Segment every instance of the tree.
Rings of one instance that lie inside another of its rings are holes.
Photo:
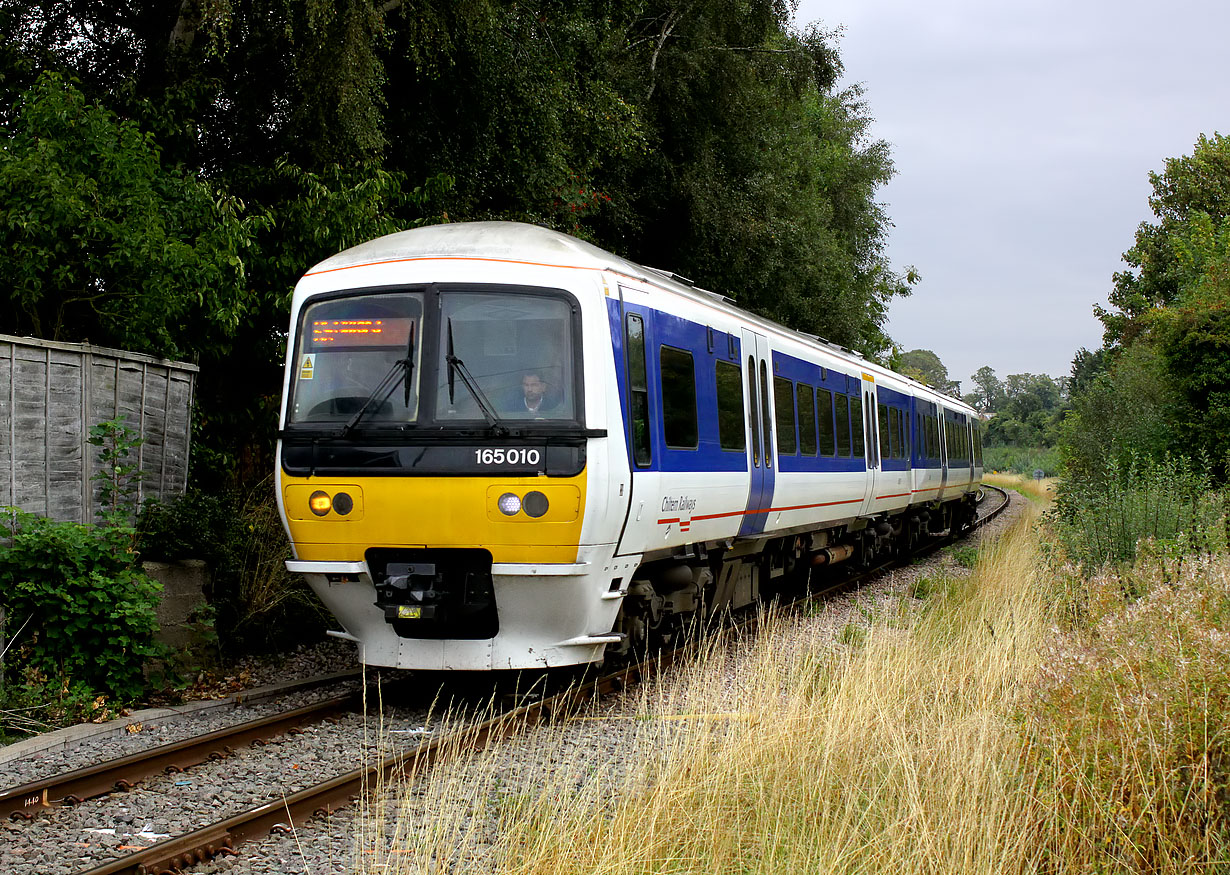
[[[943,393],[955,396],[959,395],[959,383],[950,380],[947,369],[943,364],[937,354],[930,350],[916,349],[899,354],[895,363],[898,370],[903,374],[911,377]]]
[[[1152,172],[1148,175],[1154,191],[1148,202],[1158,222],[1142,222],[1136,231],[1135,245],[1122,256],[1131,269],[1114,275],[1114,286],[1108,298],[1114,310],[1094,309],[1104,325],[1106,347],[1112,348],[1129,343],[1144,326],[1142,319],[1154,309],[1172,304],[1190,279],[1180,247],[1192,238],[1188,225],[1203,216],[1214,228],[1230,215],[1230,138],[1215,133],[1212,137],[1200,135],[1190,156],[1167,159],[1162,174]]]
[[[1149,344],[1134,344],[1117,359],[1113,368],[1097,376],[1073,399],[1071,411],[1063,424],[1059,446],[1065,462],[1066,476],[1078,481],[1099,482],[1109,471],[1130,466],[1134,459],[1158,459],[1177,448],[1174,417],[1183,402],[1171,380],[1164,359]]]
[[[54,339],[93,342],[172,357],[185,357],[207,344],[225,344],[250,311],[244,265],[262,219],[245,215],[241,205],[197,176],[164,166],[153,138],[85,98],[80,91],[55,74],[44,74],[18,102],[9,124],[0,133],[0,296],[8,330]]]
[[[1163,174],[1150,173],[1153,192],[1149,202],[1158,221],[1139,225],[1134,246],[1123,255],[1132,270],[1117,274],[1110,300],[1114,310],[1097,310],[1105,329],[1105,349],[1098,354],[1078,355],[1072,370],[1081,395],[1093,391],[1098,379],[1088,379],[1100,367],[1107,377],[1097,389],[1104,396],[1113,388],[1140,393],[1142,387],[1121,370],[1141,371],[1143,361],[1151,362],[1148,374],[1163,373],[1168,393],[1151,395],[1170,420],[1165,439],[1158,437],[1134,442],[1149,452],[1174,452],[1189,456],[1203,455],[1219,476],[1225,476],[1230,455],[1230,257],[1230,138],[1216,134],[1199,137],[1191,155],[1167,160]],[[1135,398],[1120,397],[1118,405],[1107,402],[1102,409],[1107,416],[1130,416],[1139,405]]]
[[[984,413],[991,413],[997,411],[1001,406],[1005,398],[1005,391],[1004,386],[990,366],[983,366],[970,377],[977,388],[976,392],[966,396],[966,400],[977,409]]]
[[[152,335],[149,346],[201,349],[199,450],[271,431],[271,415],[280,385],[279,350],[290,290],[304,270],[336,249],[368,236],[426,221],[512,218],[571,232],[640,262],[668,268],[735,298],[746,308],[877,357],[890,349],[883,328],[888,302],[918,278],[892,272],[882,252],[888,220],[874,194],[893,172],[888,145],[869,136],[870,116],[860,90],[835,86],[842,70],[834,32],[792,29],[788,5],[778,0],[546,0],[532,8],[513,0],[392,0],[236,0],[155,4],[116,0],[0,0],[0,89],[26,88],[42,70],[72,79],[83,101],[142,139],[164,177],[212,191],[218,247],[230,239],[236,260],[214,261],[228,275],[206,286],[160,283],[207,307],[209,320],[179,320],[203,332],[186,346],[184,332]],[[165,249],[208,261],[210,247],[190,215],[164,233]],[[160,304],[155,295],[147,312],[187,313],[181,300]],[[88,184],[81,174],[64,178],[67,192]],[[34,249],[20,271],[39,273]],[[118,272],[105,288],[120,288]]]

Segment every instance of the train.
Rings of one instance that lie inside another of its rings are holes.
[[[838,563],[869,564],[972,521],[983,471],[979,414],[968,405],[825,340],[772,323],[670,272],[644,267],[561,232],[511,221],[430,225],[380,237],[336,254],[306,271],[293,292],[279,429],[277,500],[294,553],[286,568],[303,576],[341,627],[328,633],[355,643],[363,665],[434,671],[486,671],[582,665],[628,655],[695,622],[760,602]]]

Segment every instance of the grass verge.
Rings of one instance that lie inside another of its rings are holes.
[[[940,585],[919,587],[895,609],[817,634],[822,617],[774,622],[757,639],[736,645],[713,643],[704,657],[662,683],[641,687],[623,707],[599,704],[582,718],[442,768],[390,800],[389,835],[364,858],[366,872],[631,873],[1108,873],[1225,871],[1230,865],[1230,596],[1230,559],[1214,555],[1177,562],[1171,552],[1145,550],[1135,567],[1057,583],[1040,556],[1038,510],[1032,506],[1007,534],[981,551],[971,573],[946,576]]]

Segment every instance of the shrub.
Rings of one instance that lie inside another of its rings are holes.
[[[1156,462],[1133,455],[1126,463],[1108,462],[1097,477],[1072,477],[1064,482],[1046,519],[1068,561],[1092,569],[1106,562],[1131,561],[1136,555],[1138,542],[1146,538],[1158,542],[1174,542],[1178,537],[1195,546],[1202,532],[1209,532],[1226,511],[1224,497],[1212,492],[1206,465],[1170,456]]]
[[[326,612],[300,578],[287,571],[283,562],[291,556],[291,548],[276,507],[274,486],[268,478],[243,493],[212,494],[194,490],[172,500],[147,502],[141,510],[139,545],[143,558],[172,561],[195,557],[210,564],[212,585],[207,597],[216,615],[217,632],[227,649],[259,650],[284,647],[321,633]]]
[[[8,545],[0,548],[0,600],[5,610],[22,671],[32,678],[61,679],[65,691],[77,682],[121,699],[139,696],[144,688],[143,665],[160,651],[153,639],[156,629],[155,605],[162,586],[142,573],[132,547],[135,530],[123,525],[94,526],[54,521],[8,508],[6,521],[0,523],[0,536],[8,538]]]
[[[1043,840],[1059,865],[1046,870],[1106,873],[1212,871],[1205,867],[1230,855],[1230,636],[1230,559],[1209,555],[1189,557],[1179,578],[1166,556],[1149,555],[1125,572],[1106,570],[1086,582],[1086,628],[1051,645],[1036,693],[1027,710],[1031,761],[1038,774],[1039,802],[1048,813]],[[1125,592],[1143,593],[1139,599],[1125,606]]]
[[[1031,478],[1037,470],[1042,470],[1046,477],[1058,476],[1063,463],[1058,450],[1051,448],[1041,448],[1002,446],[1002,447],[984,447],[984,470],[1019,474]]]

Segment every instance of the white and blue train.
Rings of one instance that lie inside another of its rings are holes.
[[[753,603],[822,565],[872,559],[971,520],[982,473],[978,416],[969,406],[835,346],[760,318],[675,276],[640,266],[566,235],[514,222],[437,225],[390,235],[344,251],[309,270],[294,291],[280,428],[278,499],[296,553],[288,568],[305,576],[366,664],[418,669],[490,670],[580,664],[627,651],[681,622]]]

